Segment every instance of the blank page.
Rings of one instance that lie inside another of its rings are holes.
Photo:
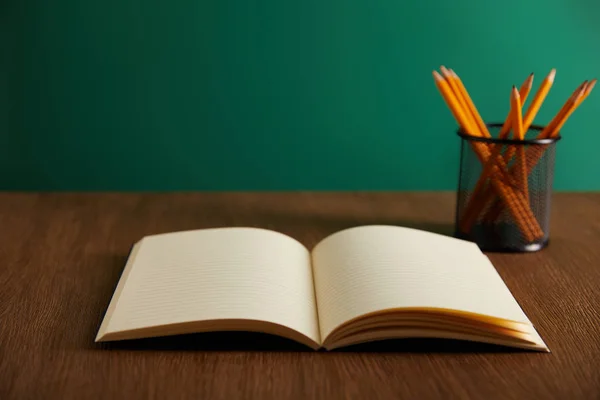
[[[433,233],[408,228],[389,226],[366,226],[347,229],[326,238],[315,247],[312,254],[321,336],[323,340],[339,325],[362,315],[387,309],[412,307],[443,308],[475,313],[525,323],[529,321],[487,257],[473,243]]]
[[[282,325],[297,331],[316,342],[320,343],[312,274],[309,252],[302,244],[287,236],[273,231],[251,228],[218,228],[156,235],[147,237],[137,244],[124,274],[112,300],[98,336],[112,333],[166,325],[213,320],[242,319],[265,321]]]

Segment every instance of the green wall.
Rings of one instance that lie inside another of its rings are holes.
[[[252,1],[232,0],[118,0],[96,1],[68,0],[5,0],[0,3],[0,129],[0,189],[39,190],[129,190],[352,189],[444,190],[456,187],[459,144],[454,121],[432,82],[431,71],[444,64],[457,70],[486,120],[503,119],[508,111],[510,86],[521,83],[530,72],[536,72],[535,88],[551,67],[557,67],[557,80],[536,122],[547,122],[582,79],[600,77],[600,3],[594,0],[423,1],[359,0]],[[555,190],[598,190],[600,166],[600,91],[594,92],[566,124],[557,154]]]

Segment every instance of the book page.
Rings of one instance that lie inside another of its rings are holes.
[[[352,228],[336,233],[326,238],[315,247],[312,254],[321,336],[323,341],[338,326],[352,319],[369,313],[398,308],[428,308],[449,309],[495,317],[525,323],[529,321],[485,254],[473,243],[429,232],[394,226],[366,226]]]
[[[257,328],[257,320],[287,327],[298,332],[316,343],[320,342],[315,298],[309,251],[299,242],[285,235],[267,230],[251,228],[219,228],[147,236],[136,245],[114,295],[96,340],[106,340],[112,337],[134,338],[145,330],[160,333],[163,326],[162,332],[174,333],[188,322],[213,321],[208,326],[215,330],[237,326],[239,331],[246,327]],[[245,324],[238,321],[250,321]]]

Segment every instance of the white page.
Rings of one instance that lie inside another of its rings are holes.
[[[118,332],[197,321],[237,319],[266,321],[288,327],[319,343],[318,323],[309,250],[292,238],[276,232],[252,228],[219,228],[164,234],[146,237],[138,244],[114,296],[98,336]]]
[[[333,234],[318,244],[312,253],[321,337],[323,341],[339,325],[362,315],[387,309],[411,307],[444,308],[469,312],[526,323],[529,321],[487,257],[472,243],[441,235],[408,228],[389,226],[366,226],[352,228]]]

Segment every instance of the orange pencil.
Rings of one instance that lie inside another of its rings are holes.
[[[489,178],[492,171],[493,164],[497,162],[497,158],[501,153],[503,146],[501,145],[496,145],[492,155],[483,169],[473,191],[471,199],[465,209],[464,218],[466,221],[472,217],[473,209],[478,214],[483,207],[483,204],[478,205],[483,199],[484,191],[483,193],[484,184]],[[514,118],[514,110],[511,102],[509,102],[511,105],[508,114],[502,127],[498,135],[500,139],[504,139],[508,138]],[[532,72],[522,84],[519,90],[519,94],[522,100],[521,108],[522,107],[528,96],[532,87],[534,76]],[[514,149],[511,147],[504,155],[504,161],[508,162],[512,157],[514,153],[510,151]]]
[[[558,125],[561,121],[563,121],[573,112],[577,105],[578,100],[583,96],[587,87],[588,81],[586,80],[575,90],[563,105],[559,111],[546,127],[544,128],[538,136],[538,138],[546,138],[550,137],[555,132]]]
[[[523,118],[523,130],[525,134],[529,129],[542,104],[550,90],[554,82],[556,74],[556,69],[552,68],[548,75],[544,79],[528,108]],[[509,163],[515,153],[515,148],[509,148],[504,155],[505,162]],[[497,203],[491,207],[488,215],[489,217],[493,209],[498,209]]]
[[[554,82],[556,74],[556,69],[552,68],[548,75],[544,79],[528,108],[523,119],[523,129],[525,133],[528,131],[535,117],[552,86]],[[505,162],[510,162],[515,152],[514,148],[509,148],[504,157]],[[487,215],[490,217],[494,214],[498,214],[497,212],[493,214],[492,210],[496,210],[500,208],[497,203],[491,207]],[[506,131],[507,136],[509,131]]]
[[[513,115],[513,124],[515,139],[521,140],[521,141],[525,139],[525,134],[523,128],[522,112],[520,95],[515,86],[513,86],[511,99],[512,109],[514,110]],[[528,181],[524,145],[516,145],[519,153],[518,168],[517,176],[518,186],[522,191],[529,204]]]
[[[593,89],[597,81],[598,80],[594,79],[587,84],[583,83],[585,87],[580,89],[580,92],[576,94],[572,104],[569,108],[565,116],[559,121],[557,123],[551,133],[550,131],[549,137],[554,137],[558,135],[562,127],[570,116],[579,106],[587,97]]]
[[[529,240],[533,240],[540,228],[536,225],[537,230],[533,231],[529,221],[535,218],[529,209],[524,207],[522,196],[520,198],[518,193],[514,192],[511,187],[506,185],[502,179],[492,181],[494,186],[503,200],[507,205],[512,214],[523,233]],[[453,95],[450,85],[446,81],[437,71],[433,71],[433,76],[437,87],[460,126],[469,134],[475,136],[481,136],[481,132],[472,126],[461,109],[457,100]],[[480,161],[484,164],[490,156],[489,151],[486,146],[478,146],[482,143],[471,143]],[[506,169],[502,169],[503,174],[507,173]]]
[[[466,88],[458,75],[451,69],[450,72],[455,80],[460,91],[467,105],[467,109],[470,114],[472,118],[476,123],[476,125],[482,133],[484,137],[491,137],[486,125],[483,120],[473,102]]]
[[[580,101],[580,103],[584,101],[591,92],[595,86],[597,82],[597,79],[592,79],[588,84],[585,92],[583,97]]]
[[[456,80],[453,75],[445,66],[441,66],[440,69],[441,73],[445,80],[448,84],[455,98],[458,102],[457,106],[460,107],[472,128],[477,129],[479,128],[476,122],[468,111],[469,109],[466,99],[463,94]]]
[[[463,111],[457,103],[452,93],[452,90],[448,83],[437,71],[433,71],[433,76],[437,87],[449,108],[455,119],[463,130],[469,134],[475,136],[479,136],[478,132],[472,127],[469,120]]]
[[[465,208],[461,225],[465,231],[469,230],[483,207],[486,193],[484,190],[485,185],[489,178],[494,179],[493,172],[498,163],[497,159],[500,155],[503,146],[499,143],[494,149],[491,156],[484,167],[474,188],[469,202]],[[514,120],[514,105],[512,101],[510,101],[510,106],[509,113],[504,126],[508,127],[508,129],[500,134],[503,140],[507,137]]]
[[[523,83],[519,90],[519,94],[521,98],[521,102],[523,108],[530,92],[532,88],[533,84],[534,73],[532,72],[526,79]]]
[[[567,101],[553,119],[536,138],[543,138],[554,137],[559,134],[560,130],[568,118],[589,95],[598,80],[594,79],[588,83],[586,80],[574,91]],[[533,146],[527,150],[527,174],[529,175],[539,160],[542,156],[546,146]],[[502,206],[498,201],[487,212],[487,219],[493,221],[499,216],[502,211]],[[510,170],[512,176],[514,172],[514,167]]]
[[[497,184],[498,180],[506,181],[511,187],[512,185],[523,189],[524,183],[517,181],[513,183],[509,175],[508,180],[497,172],[507,172],[507,167],[502,157],[497,158],[503,145],[497,145],[482,172],[472,194],[471,200],[467,207],[461,222],[461,228],[464,232],[468,232],[475,221],[479,213],[483,208],[487,202],[486,198],[493,195],[484,191],[484,185],[489,178],[492,184]],[[518,205],[526,214],[526,218],[524,215],[524,223],[528,224],[528,228],[520,228],[528,240],[543,234],[536,219],[529,207],[527,192],[522,193],[516,192],[516,194],[520,194],[520,200]],[[521,107],[519,93],[514,86],[511,92],[511,105],[510,120],[519,123],[518,115],[521,115]],[[533,236],[525,234],[525,229],[531,229]],[[521,133],[523,129],[517,128],[517,132]],[[526,169],[524,164],[523,169]],[[519,101],[515,102],[517,98]]]
[[[532,87],[534,76],[532,72],[521,86],[519,90],[519,94],[522,100],[522,105],[524,105],[526,101]],[[508,114],[498,136],[499,138],[504,139],[508,137],[512,126],[512,109],[510,109]]]
[[[555,77],[556,73],[556,69],[553,68],[549,73],[544,79],[540,87],[536,93],[525,114],[523,120],[524,131],[527,132],[534,120],[542,104],[550,90],[554,82]]]

